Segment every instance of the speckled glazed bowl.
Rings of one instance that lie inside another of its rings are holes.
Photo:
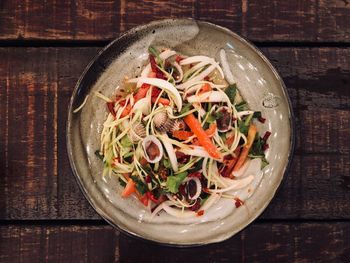
[[[232,236],[257,218],[270,202],[279,186],[291,160],[294,139],[293,132],[293,120],[290,101],[283,82],[276,71],[262,53],[249,43],[229,30],[210,23],[188,19],[158,21],[132,29],[119,37],[101,51],[93,61],[89,64],[76,85],[70,102],[67,129],[67,141],[68,153],[73,171],[84,194],[96,211],[111,224],[126,232],[138,237],[170,245],[199,245],[222,241]],[[206,55],[218,59],[218,51],[223,48],[226,50],[228,61],[241,93],[251,108],[262,112],[267,121],[258,128],[263,131],[269,129],[272,133],[270,140],[270,148],[267,152],[267,158],[271,164],[264,169],[263,178],[252,197],[246,201],[244,207],[235,208],[233,201],[227,199],[221,200],[208,210],[204,216],[191,219],[178,219],[165,214],[150,220],[148,214],[140,203],[132,198],[124,199],[120,197],[120,188],[117,178],[102,177],[102,162],[93,154],[99,147],[99,139],[102,126],[107,114],[105,104],[93,94],[97,90],[108,96],[112,96],[125,75],[132,76],[137,75],[148,58],[148,49],[150,45],[161,47],[168,47],[186,55]],[[76,114],[71,111],[81,104],[87,95],[90,95],[83,109]]]

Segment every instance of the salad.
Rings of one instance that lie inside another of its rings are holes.
[[[232,205],[238,208],[252,195],[259,182],[255,171],[261,171],[268,163],[265,157],[265,152],[268,148],[267,140],[271,133],[267,130],[262,137],[258,132],[257,123],[265,121],[260,112],[251,110],[241,96],[228,65],[225,50],[219,50],[220,63],[213,58],[201,55],[186,56],[170,49],[159,49],[149,47],[149,61],[138,77],[132,78],[125,77],[125,81],[114,96],[110,98],[98,92],[95,95],[106,101],[108,115],[103,125],[100,149],[95,152],[103,163],[103,176],[117,176],[123,189],[120,194],[124,198],[136,197],[149,211],[152,217],[164,213],[177,217],[188,217],[201,216],[221,198],[232,199]]]

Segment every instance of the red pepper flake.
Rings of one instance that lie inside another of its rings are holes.
[[[157,67],[157,64],[155,60],[154,56],[149,55],[151,56],[149,57],[152,71],[156,73],[156,78],[163,79],[167,79],[164,75],[162,71]]]
[[[121,106],[125,106],[126,102],[125,98],[123,101],[122,99],[119,103]]]
[[[201,210],[197,212],[197,215],[198,217],[204,215],[204,210]]]
[[[266,119],[262,117],[260,117],[258,118],[259,122],[264,123],[265,123]]]
[[[148,174],[145,179],[146,183],[151,183],[151,178]]]
[[[206,193],[210,193],[208,188],[204,187],[206,188],[202,188],[202,191]]]
[[[180,63],[180,61],[184,59],[184,58],[178,55],[177,55],[175,59],[176,62],[179,63]]]
[[[268,149],[269,149],[269,144],[265,143],[262,147],[262,150],[265,151]]]
[[[107,105],[108,109],[115,119],[116,115],[116,114],[114,110],[114,102],[107,102]]]
[[[146,192],[147,196],[150,200],[156,204],[159,202],[159,199],[156,198],[152,192],[147,192],[147,194]]]
[[[237,208],[238,208],[243,205],[244,205],[244,202],[238,198],[234,198],[235,202],[236,209]]]
[[[270,136],[271,134],[271,132],[270,131],[266,131],[265,135],[263,136],[263,140],[266,142]]]
[[[197,171],[197,172],[190,173],[188,176],[188,177],[192,177],[201,178],[202,174],[201,173]]]

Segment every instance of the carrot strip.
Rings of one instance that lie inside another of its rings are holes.
[[[221,155],[218,150],[209,137],[205,132],[201,126],[201,125],[193,114],[194,113],[191,113],[184,118],[185,123],[189,126],[191,130],[197,137],[199,142],[205,149],[209,154],[212,157],[216,159],[221,159]]]
[[[150,89],[151,85],[147,84],[142,84],[142,85],[134,96],[135,103],[139,100],[143,98],[147,95],[148,90]]]
[[[165,98],[159,98],[157,103],[160,104],[162,104],[166,106],[170,104],[170,100],[169,100]],[[154,103],[158,100],[157,99],[156,97],[152,97],[151,99],[152,103]]]
[[[240,169],[246,160],[249,153],[251,147],[253,143],[257,132],[257,127],[254,125],[252,123],[249,127],[247,139],[247,143],[246,144],[243,148],[240,154],[237,162],[233,170],[234,171],[236,171]]]
[[[211,137],[215,134],[217,126],[215,123],[210,124],[210,127],[206,130],[205,131],[206,134],[210,137]]]
[[[211,84],[205,83],[200,89],[198,93],[198,95],[202,94],[203,93],[211,91],[212,89],[210,85]]]
[[[129,115],[130,111],[131,113],[132,108],[129,103],[124,109],[122,113],[121,114],[120,118],[122,118],[128,115]]]
[[[129,177],[128,182],[121,195],[121,196],[125,198],[130,196],[130,195],[136,191],[135,184],[135,182],[130,178]]]
[[[172,136],[180,140],[186,140],[191,136],[193,136],[193,133],[188,131],[179,130],[175,130],[177,131],[174,131],[172,135],[174,135]]]

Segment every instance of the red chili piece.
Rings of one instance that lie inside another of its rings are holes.
[[[237,208],[238,208],[243,205],[244,205],[244,202],[238,198],[234,198],[235,202],[236,209]]]
[[[202,216],[204,214],[204,210],[201,210],[197,212],[197,216]]]
[[[263,136],[263,140],[266,142],[270,136],[271,134],[271,132],[270,131],[266,131],[265,135]]]
[[[258,118],[259,122],[264,123],[265,123],[266,119],[262,117],[260,117]]]
[[[116,115],[116,114],[114,110],[114,102],[107,102],[107,105],[108,109],[110,112],[114,117],[115,119]]]

